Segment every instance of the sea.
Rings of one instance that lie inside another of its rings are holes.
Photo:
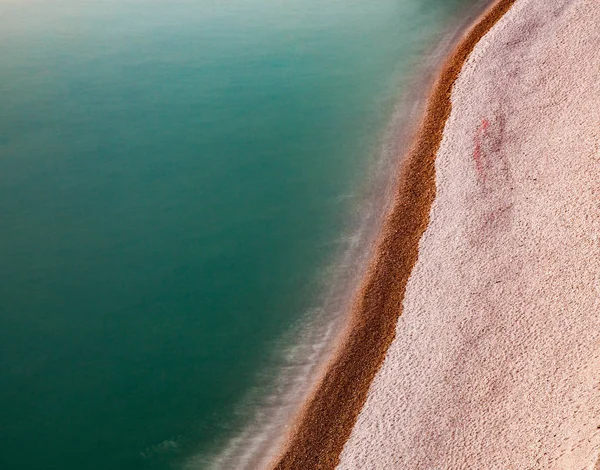
[[[337,262],[353,243],[353,229],[369,188],[369,175],[379,156],[388,126],[401,96],[440,34],[472,0],[0,0],[0,469],[5,470],[139,470],[247,468],[252,460],[237,457],[262,451],[272,440],[265,428],[280,429],[286,391],[302,388],[337,325],[312,336],[306,330],[313,322],[327,326],[328,310],[323,304],[337,271],[355,272],[358,267]]]

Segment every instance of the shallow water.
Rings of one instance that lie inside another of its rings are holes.
[[[96,0],[0,0],[0,345],[0,469],[166,469],[192,462],[201,469],[244,425],[252,414],[252,396],[266,392],[282,350],[309,312],[318,307],[334,259],[344,248],[352,214],[364,189],[365,176],[406,77],[454,11],[469,0],[282,1],[278,0]]]

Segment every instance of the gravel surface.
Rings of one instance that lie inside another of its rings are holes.
[[[435,161],[436,196],[430,211],[430,222],[420,242],[417,262],[407,283],[395,337],[369,390],[367,399],[341,455],[338,469],[599,469],[600,440],[600,2],[596,0],[518,0],[505,16],[479,41],[454,84],[451,96],[452,108]]]

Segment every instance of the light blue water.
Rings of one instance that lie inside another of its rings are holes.
[[[321,275],[337,254],[365,174],[407,72],[454,11],[469,0],[295,0],[0,0],[0,468],[8,470],[161,469],[176,467],[192,455],[214,453],[244,422],[233,413],[266,368],[273,368],[274,345],[306,311],[316,306],[324,283]]]

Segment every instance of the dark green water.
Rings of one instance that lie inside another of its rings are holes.
[[[0,468],[4,470],[131,470],[176,468],[190,456],[215,453],[244,422],[233,413],[265,368],[273,368],[277,342],[318,300],[326,270],[338,253],[354,203],[405,76],[455,9],[468,0],[294,0],[19,0],[0,0]]]

